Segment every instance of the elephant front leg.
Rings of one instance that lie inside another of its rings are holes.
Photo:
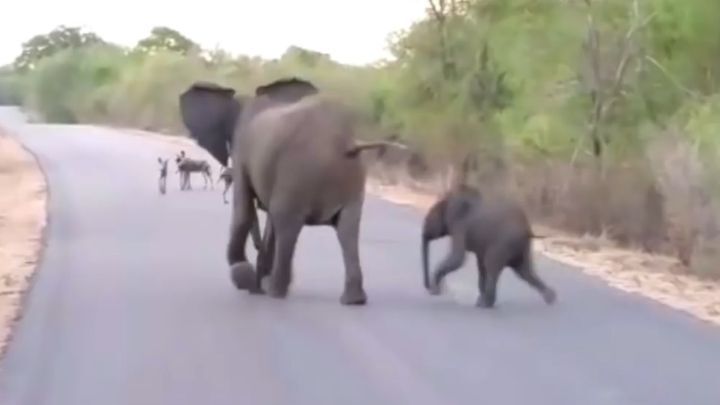
[[[247,182],[244,179],[235,183],[234,194],[234,202],[230,235],[230,239],[227,248],[227,259],[231,269],[232,280],[237,289],[247,290],[253,288],[255,284],[255,272],[251,263],[248,262],[245,250],[247,238],[253,223],[256,219]]]
[[[461,228],[455,230],[450,234],[451,240],[451,250],[444,260],[440,263],[432,278],[429,293],[433,295],[439,295],[442,291],[442,284],[443,280],[448,274],[457,270],[464,265],[466,248],[465,235],[465,230]]]
[[[359,256],[359,234],[363,200],[360,200],[343,208],[336,226],[336,233],[342,252],[345,270],[345,283],[343,292],[340,301],[343,305],[365,305],[367,302],[367,296],[364,290],[363,283],[363,276]]]
[[[479,294],[476,303],[479,307],[483,301],[483,296],[486,289],[487,281],[488,277],[484,262],[484,255],[480,252],[476,252],[476,261],[478,273],[478,288]]]

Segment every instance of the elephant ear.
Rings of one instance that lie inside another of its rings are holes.
[[[291,77],[277,80],[268,84],[257,87],[255,93],[255,97],[265,96],[274,101],[283,102],[295,102],[305,97],[316,94],[320,91],[317,88],[312,82],[295,77]]]
[[[241,110],[241,104],[234,96],[236,91],[231,88],[223,87],[211,82],[196,82],[179,96],[180,113],[184,124],[192,137],[199,145],[210,153],[221,165],[226,166],[229,155],[229,148],[231,144],[236,121]]]
[[[450,223],[462,223],[473,208],[475,204],[480,203],[482,199],[482,195],[479,190],[471,186],[462,183],[457,189],[450,192],[446,200],[446,220]]]

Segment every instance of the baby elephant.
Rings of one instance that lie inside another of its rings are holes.
[[[534,236],[524,211],[519,205],[508,199],[487,198],[476,189],[464,184],[448,192],[431,207],[424,220],[422,232],[422,252],[424,284],[429,293],[435,295],[440,294],[443,277],[463,266],[466,252],[475,253],[479,275],[479,295],[476,306],[490,308],[495,305],[497,282],[502,271],[506,266],[513,268],[516,275],[538,291],[548,305],[556,301],[556,292],[542,281],[535,271],[532,259],[531,240]],[[431,280],[428,271],[428,254],[429,242],[445,236],[451,236],[451,250],[448,255],[439,265]]]

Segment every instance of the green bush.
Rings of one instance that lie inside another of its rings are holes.
[[[93,117],[105,107],[93,97],[93,93],[117,80],[123,67],[124,54],[120,49],[104,45],[78,49],[69,49],[61,51],[45,59],[24,78],[26,93],[24,99],[27,106],[36,111],[45,119],[51,122],[68,123],[76,123]]]
[[[16,74],[9,69],[0,69],[0,105],[22,105],[22,79],[20,75]]]

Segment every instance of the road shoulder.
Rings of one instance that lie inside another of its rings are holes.
[[[34,156],[0,127],[0,356],[4,353],[12,333],[12,328],[20,315],[23,297],[38,263],[43,244],[43,234],[46,223],[47,191],[45,178]]]

